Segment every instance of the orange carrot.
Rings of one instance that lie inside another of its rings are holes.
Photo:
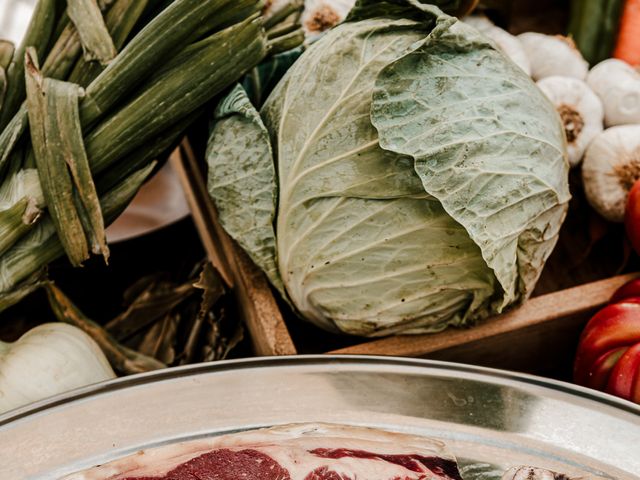
[[[640,66],[640,0],[626,0],[620,23],[619,33],[614,53],[614,57],[624,60],[634,66]]]

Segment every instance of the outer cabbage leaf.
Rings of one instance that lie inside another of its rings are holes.
[[[382,148],[415,158],[415,167],[427,192],[438,199],[449,215],[462,225],[480,248],[487,263],[494,271],[505,293],[499,309],[530,294],[546,260],[556,242],[559,228],[564,218],[570,196],[567,182],[568,172],[563,133],[553,106],[523,72],[510,62],[477,31],[461,22],[452,23],[442,16],[434,31],[408,54],[387,66],[377,77],[372,106],[372,122],[378,130]]]
[[[267,275],[274,286],[284,294],[284,289],[276,263],[276,240],[273,226],[276,210],[277,188],[273,158],[268,134],[258,113],[249,100],[242,86],[238,85],[219,103],[214,115],[214,124],[210,137],[207,150],[208,174],[208,190],[216,205],[222,226],[238,242],[251,258]]]
[[[400,332],[408,333],[440,330],[450,324],[458,324],[488,315],[496,288],[495,277],[464,228],[446,213],[439,201],[427,194],[414,168],[414,159],[380,149],[377,131],[371,123],[371,99],[377,76],[383,68],[402,57],[410,47],[427,36],[433,23],[406,19],[370,19],[337,27],[312,46],[292,67],[262,108],[262,115],[276,149],[280,192],[277,226],[279,268],[289,296],[302,316],[326,328],[361,335],[378,335]]]

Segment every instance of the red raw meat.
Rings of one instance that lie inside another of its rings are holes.
[[[445,452],[443,444],[426,438],[363,428],[320,424],[306,424],[251,431],[190,442],[179,443],[140,452],[134,455],[66,477],[65,480],[357,480],[462,480],[454,457]]]

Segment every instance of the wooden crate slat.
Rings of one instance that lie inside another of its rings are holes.
[[[297,353],[279,308],[271,291],[265,275],[259,270],[242,250],[226,233],[219,224],[216,210],[208,194],[204,180],[200,172],[197,160],[188,142],[184,141],[181,147],[181,154],[173,161],[177,172],[181,179],[194,220],[210,260],[220,271],[228,285],[232,286],[241,314],[249,332],[255,353],[260,356],[285,355],[292,355]]]
[[[565,319],[570,319],[582,314],[587,314],[606,304],[615,290],[628,281],[639,276],[635,274],[627,274],[532,298],[519,307],[509,312],[489,319],[471,329],[450,329],[438,334],[388,337],[328,352],[335,354],[353,354],[414,356],[418,357],[456,347],[460,347],[501,335],[519,331],[538,325],[547,324],[551,329],[555,322],[561,322]]]
[[[206,195],[206,187],[198,171],[197,162],[193,163],[194,158],[193,153],[187,142],[181,147],[175,150],[170,157],[170,161],[182,185],[196,228],[199,233],[209,260],[216,268],[229,288],[234,286],[234,280],[228,260],[221,254],[220,247],[221,243],[217,213],[203,198],[203,190]]]

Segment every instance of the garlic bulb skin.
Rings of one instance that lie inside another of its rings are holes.
[[[623,222],[628,193],[635,182],[640,178],[640,125],[622,125],[606,129],[593,140],[587,149],[582,168],[583,183],[587,199],[593,208],[606,219],[613,222]]]
[[[588,69],[588,64],[582,56],[571,39],[558,35],[554,36],[533,32],[526,32],[517,36],[525,50],[531,66],[531,76],[536,81],[549,76],[563,76],[574,77],[583,80],[587,77]]]
[[[36,327],[26,333],[14,343],[0,343],[0,414],[18,407],[70,390],[91,384],[115,378],[115,375],[103,353],[95,342],[79,328],[62,323],[47,323]]]
[[[529,59],[521,43],[518,38],[492,23],[486,16],[478,15],[474,15],[463,18],[463,22],[475,28],[494,42],[499,50],[503,53],[528,75],[531,76],[531,68]]]
[[[579,164],[589,143],[603,130],[604,109],[602,103],[598,97],[588,86],[584,81],[572,77],[550,76],[538,81],[537,85],[555,106],[559,114],[564,127],[570,166],[573,167]]]
[[[605,125],[612,126],[626,124],[640,124],[640,73],[624,61],[617,59],[607,59],[594,66],[588,75],[587,82],[590,87],[602,100],[605,110]]]
[[[346,17],[355,4],[355,0],[305,0],[305,7],[301,19],[302,26],[306,36],[311,37],[316,36],[342,22]]]

